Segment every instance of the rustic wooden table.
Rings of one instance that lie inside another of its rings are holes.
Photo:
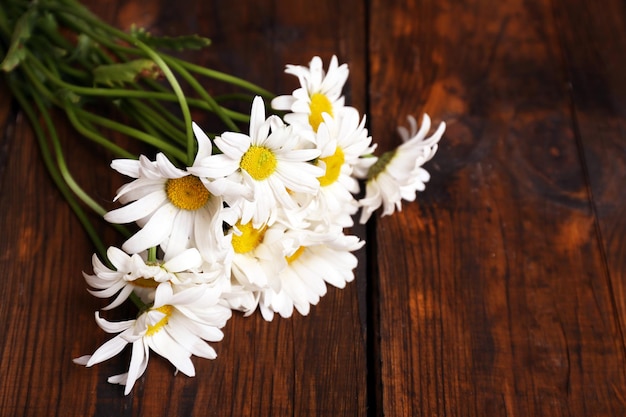
[[[109,337],[93,323],[93,312],[103,304],[86,293],[81,271],[90,269],[91,243],[44,171],[31,128],[8,95],[5,84],[0,86],[0,414],[8,416],[383,416],[626,416],[626,290],[625,221],[626,145],[626,4],[620,0],[596,2],[577,0],[302,1],[237,1],[89,0],[84,3],[105,20],[127,30],[133,22],[155,33],[174,35],[198,33],[213,39],[213,46],[191,57],[195,62],[239,75],[277,93],[290,93],[296,81],[282,72],[286,63],[305,64],[316,54],[327,60],[333,53],[352,70],[346,92],[349,103],[367,114],[370,131],[383,150],[399,143],[394,129],[409,113],[418,116],[425,112],[449,125],[437,155],[427,166],[433,178],[416,203],[405,204],[401,213],[375,221],[362,233],[369,243],[361,252],[356,281],[343,290],[332,288],[308,316],[265,322],[258,314],[246,319],[237,314],[228,323],[215,361],[195,359],[197,377],[174,376],[171,365],[155,357],[129,397],[105,379],[125,368],[129,356],[123,355],[89,369],[73,364],[70,359],[92,351]],[[107,203],[122,180],[113,174],[92,145],[66,147],[67,155],[83,186]],[[68,138],[75,134],[61,118],[58,126]]]

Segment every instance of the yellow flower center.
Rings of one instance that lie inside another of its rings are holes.
[[[232,240],[232,245],[235,252],[241,254],[247,253],[255,249],[263,240],[266,228],[265,226],[259,229],[255,229],[250,222],[244,225],[239,222],[234,226],[242,233],[239,235],[233,233]]]
[[[248,172],[253,179],[260,181],[266,179],[275,171],[277,163],[276,157],[272,151],[264,147],[252,145],[242,157],[240,164],[240,168]]]
[[[301,246],[291,255],[286,257],[285,258],[288,264],[290,264],[296,260],[301,256],[305,249],[305,247]]]
[[[341,148],[337,146],[335,154],[319,159],[324,162],[326,166],[326,170],[324,175],[318,178],[319,182],[321,186],[327,186],[333,183],[338,179],[340,174],[341,168],[345,160],[344,154]]]
[[[310,98],[310,109],[309,122],[315,132],[317,132],[319,126],[323,121],[322,113],[328,113],[332,118],[333,114],[332,109],[332,104],[328,98],[324,94],[318,93],[314,93]]]
[[[146,331],[145,336],[152,336],[161,330],[168,322],[170,317],[173,312],[174,308],[170,305],[165,305],[154,310],[161,312],[165,316],[154,325],[149,325]]]
[[[209,192],[198,177],[192,175],[188,175],[180,178],[168,179],[166,185],[166,194],[171,203],[178,208],[191,211],[196,210],[204,206],[210,198],[210,194]]]
[[[133,285],[138,287],[145,288],[154,288],[158,287],[159,283],[153,279],[151,278],[145,278],[141,277],[131,281]]]

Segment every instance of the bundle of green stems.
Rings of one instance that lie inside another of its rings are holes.
[[[210,40],[195,35],[178,37],[153,36],[142,29],[132,28],[128,33],[116,28],[94,15],[76,0],[3,0],[0,4],[0,70],[13,97],[29,120],[38,142],[46,168],[92,240],[98,253],[104,255],[106,251],[85,209],[90,209],[102,217],[106,211],[81,188],[68,169],[52,114],[61,111],[75,130],[77,139],[87,138],[108,150],[112,157],[133,158],[138,157],[112,141],[111,131],[139,141],[166,155],[169,159],[180,166],[191,165],[197,150],[191,126],[192,109],[213,113],[223,124],[223,129],[239,132],[239,124],[249,121],[249,115],[224,106],[234,100],[250,103],[256,94],[270,100],[274,95],[260,87],[237,77],[197,65],[175,55],[181,50],[205,48],[210,44]],[[235,91],[227,96],[213,97],[204,86],[222,83],[233,87]],[[115,226],[122,234],[129,235],[125,228]]]

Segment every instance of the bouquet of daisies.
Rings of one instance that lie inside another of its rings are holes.
[[[234,127],[217,134],[208,134],[204,127],[191,121],[189,111],[184,111],[182,123],[170,122],[165,128],[181,126],[178,142],[166,140],[149,141],[157,151],[153,160],[146,156],[115,158],[110,167],[131,180],[119,189],[114,200],[121,205],[112,211],[95,210],[108,222],[121,226],[125,241],[120,248],[112,246],[93,255],[93,274],[83,273],[91,294],[110,302],[102,310],[114,309],[129,299],[140,309],[135,318],[115,323],[95,314],[97,324],[107,333],[116,334],[92,354],[75,359],[78,364],[91,366],[111,358],[130,345],[132,352],[128,372],[109,377],[109,382],[125,385],[126,395],[145,371],[151,351],[167,359],[178,370],[191,377],[196,373],[190,356],[214,359],[217,353],[209,343],[221,341],[222,330],[234,310],[248,316],[258,310],[265,320],[272,320],[276,314],[287,319],[296,311],[304,316],[326,294],[328,284],[340,289],[353,280],[357,259],[353,253],[365,243],[357,237],[346,234],[356,217],[364,224],[381,205],[385,216],[401,209],[401,200],[413,201],[430,177],[422,165],[433,157],[446,126],[442,122],[432,133],[429,116],[424,115],[420,127],[410,116],[408,128],[399,128],[403,144],[377,158],[374,153],[376,147],[366,127],[366,118],[347,104],[341,92],[350,72],[333,56],[326,70],[321,59],[315,56],[307,66],[287,65],[286,72],[297,77],[300,85],[292,94],[274,97],[239,80],[233,83],[264,93],[251,96],[247,133]],[[117,75],[122,64],[133,81],[147,69],[164,77],[174,90],[169,101],[179,102],[184,110],[189,102],[227,117],[234,114],[205,92],[197,100],[187,96],[179,86],[172,67],[184,75],[196,67],[155,51],[143,31],[129,37],[104,27],[104,41],[115,34],[137,49],[120,51],[117,62],[99,63],[90,71]],[[162,86],[151,82],[140,88],[127,80],[119,90],[138,91],[154,100],[153,90],[167,95]],[[45,9],[37,9],[41,16],[58,19],[53,7],[73,0],[49,0]],[[28,60],[7,53],[6,58],[18,60],[8,73]],[[61,104],[72,115],[76,101],[63,100]],[[163,113],[160,108],[146,110],[139,102],[130,101],[139,109]],[[68,185],[69,172],[63,171],[61,186]],[[131,52],[140,55],[141,61],[127,59]],[[126,231],[127,224],[136,224],[133,232]],[[70,181],[79,197],[84,195]],[[64,10],[61,19],[73,12]],[[149,137],[155,130],[144,129]],[[137,67],[130,71],[128,61]]]

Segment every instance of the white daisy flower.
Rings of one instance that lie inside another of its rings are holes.
[[[142,228],[125,242],[122,247],[127,253],[138,253],[151,247],[161,245],[165,252],[176,254],[189,247],[197,247],[200,251],[209,253],[217,250],[216,244],[222,234],[222,223],[219,215],[223,205],[223,200],[204,185],[201,179],[187,171],[176,167],[160,152],[156,157],[156,161],[150,161],[144,155],[137,160],[114,160],[111,165],[116,171],[136,179],[119,189],[115,200],[119,200],[124,206],[106,213],[104,217],[108,222],[120,224],[135,222]],[[196,161],[211,155],[211,144],[209,138],[194,125],[194,131],[199,144]]]
[[[312,199],[308,208],[308,221],[318,220],[326,224],[337,225],[341,227],[349,227],[353,225],[352,216],[357,211],[359,206],[354,196],[359,193],[359,184],[353,175],[355,167],[362,164],[362,155],[372,153],[374,148],[371,144],[371,139],[365,126],[365,117],[360,120],[358,110],[347,107],[341,115],[333,119],[328,114],[324,114],[324,122],[319,127],[316,137],[317,146],[321,153],[317,164],[325,170],[324,174],[318,178],[320,185],[320,190]]]
[[[229,234],[232,240],[232,247],[234,252],[231,274],[232,278],[231,291],[223,296],[230,303],[231,308],[242,311],[248,315],[256,309],[259,297],[259,292],[277,283],[276,278],[278,274],[287,264],[285,256],[291,249],[289,242],[284,240],[284,233],[286,226],[278,222],[263,225],[257,228],[251,222],[243,223],[239,220]]]
[[[128,298],[132,292],[136,293],[146,305],[154,302],[156,292],[164,289],[162,284],[178,287],[203,284],[211,284],[220,279],[224,276],[224,272],[216,269],[210,270],[210,273],[204,272],[200,269],[203,263],[200,253],[194,248],[190,248],[167,260],[158,260],[154,262],[146,262],[146,253],[129,255],[115,247],[109,247],[107,251],[107,257],[114,269],[108,268],[94,253],[92,260],[94,275],[82,273],[87,283],[92,289],[87,289],[91,294],[100,298],[109,298],[117,294],[116,298],[102,310],[108,310],[118,306]]]
[[[382,216],[390,215],[396,210],[401,211],[401,200],[414,201],[416,197],[416,192],[425,190],[425,183],[429,181],[431,175],[421,166],[434,156],[438,148],[438,143],[445,130],[445,123],[441,122],[437,129],[430,137],[426,137],[430,129],[431,122],[429,116],[425,113],[421,127],[417,131],[417,124],[414,118],[409,117],[410,131],[405,128],[400,128],[399,131],[404,143],[394,150],[386,153],[372,166],[368,173],[366,184],[366,196],[358,202],[362,207],[360,222],[365,223],[376,209],[382,205],[383,209]]]
[[[323,173],[320,168],[309,162],[320,156],[317,149],[302,149],[303,140],[300,136],[293,134],[291,127],[286,125],[275,115],[265,120],[265,110],[262,98],[256,97],[252,105],[249,135],[231,132],[226,132],[213,141],[222,153],[204,158],[188,170],[201,177],[205,177],[214,189],[225,190],[243,186],[251,191],[250,195],[235,201],[226,200],[231,207],[240,207],[242,215],[242,224],[252,220],[254,226],[259,227],[267,222],[277,208],[295,209],[296,205],[289,193],[293,192],[316,193],[319,188],[319,183],[316,178]]]
[[[250,316],[257,308],[259,300],[259,293],[248,286],[245,286],[241,284],[233,277],[228,290],[223,292],[222,298],[227,305],[233,310],[243,312],[245,317]]]
[[[310,312],[310,305],[316,305],[327,290],[326,283],[343,289],[347,283],[354,280],[354,270],[358,262],[356,256],[351,253],[363,246],[364,242],[359,240],[356,236],[346,236],[341,233],[336,235],[308,233],[296,230],[294,238],[300,244],[285,257],[287,264],[278,274],[279,286],[270,286],[260,291],[259,308],[264,318],[270,322],[273,318],[275,312],[285,319],[292,316],[294,308],[301,314],[306,315]],[[292,234],[287,231],[286,236]]]
[[[73,359],[75,363],[89,367],[109,359],[121,352],[129,343],[133,347],[128,372],[110,377],[108,382],[125,385],[125,396],[129,393],[137,379],[145,372],[148,363],[150,350],[165,358],[186,376],[195,376],[195,369],[190,355],[211,359],[216,358],[216,351],[205,341],[216,342],[224,338],[221,329],[232,315],[231,310],[219,303],[219,293],[206,286],[202,286],[203,291],[193,288],[177,293],[170,291],[161,292],[151,308],[141,313],[137,319],[118,322],[110,322],[100,317],[97,311],[95,316],[98,325],[108,333],[119,333],[114,337],[106,342],[92,354]]]
[[[294,228],[282,221],[278,221],[255,229],[251,223],[243,224],[237,223],[230,235],[234,252],[231,289],[222,296],[233,309],[244,312],[246,316],[252,314],[258,307],[265,319],[271,321],[275,312],[284,317],[289,317],[295,308],[304,315],[308,314],[309,306],[317,303],[326,292],[326,282],[340,288],[354,279],[352,271],[356,266],[357,260],[350,252],[358,249],[365,243],[353,236],[345,236],[340,227],[317,227],[315,223],[311,224],[304,222],[301,228]]]
[[[337,56],[332,56],[327,72],[324,71],[321,58],[317,56],[311,60],[309,67],[292,65],[287,65],[285,72],[297,76],[300,82],[301,87],[293,91],[292,95],[285,95],[274,98],[271,103],[272,107],[278,110],[291,111],[283,117],[287,123],[295,125],[308,126],[316,132],[323,119],[324,112],[334,118],[343,109],[345,100],[342,91],[349,74],[348,66],[346,64],[338,65]]]

